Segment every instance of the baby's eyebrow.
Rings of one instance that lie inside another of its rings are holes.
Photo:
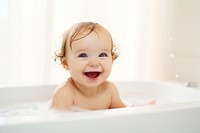
[[[77,53],[88,51],[85,49],[79,49],[75,51],[75,55]]]
[[[88,51],[88,49],[79,49],[74,52],[75,54]],[[100,49],[102,50],[98,50],[101,51],[110,53],[112,51],[109,49]]]
[[[111,50],[107,49],[102,49],[102,51],[111,52]]]

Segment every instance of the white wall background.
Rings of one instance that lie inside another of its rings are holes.
[[[53,60],[53,52],[59,49],[61,40],[61,36],[64,31],[75,23],[82,21],[94,21],[99,23],[106,27],[111,33],[115,42],[119,45],[121,53],[119,58],[114,63],[113,70],[108,80],[116,81],[139,80],[162,80],[174,82],[200,81],[200,13],[200,0],[0,0],[0,86],[28,85],[47,84],[59,84],[67,79],[70,75],[60,66],[55,64]]]

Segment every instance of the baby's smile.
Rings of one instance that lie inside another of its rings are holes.
[[[98,71],[90,71],[88,72],[84,72],[84,74],[88,77],[92,79],[95,79],[102,73]]]

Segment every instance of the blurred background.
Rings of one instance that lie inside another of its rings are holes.
[[[53,59],[53,53],[59,49],[63,32],[76,23],[82,21],[89,21],[98,22],[109,30],[112,36],[114,41],[120,49],[120,57],[114,62],[112,72],[108,80],[115,81],[148,80],[149,81],[165,81],[180,84],[184,84],[190,82],[200,83],[200,0],[0,0],[0,86],[15,86],[32,85],[55,84],[59,84],[64,81],[69,77],[69,73],[63,69],[60,65],[56,64]]]

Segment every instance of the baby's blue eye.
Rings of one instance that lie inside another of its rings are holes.
[[[88,57],[86,53],[82,53],[77,56],[80,58],[84,58]]]
[[[108,54],[106,53],[102,53],[98,56],[101,57],[108,57]]]

